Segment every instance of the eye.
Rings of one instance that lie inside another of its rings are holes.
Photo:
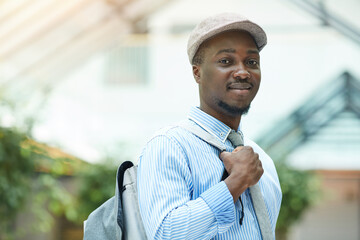
[[[255,66],[259,65],[259,63],[256,59],[249,59],[247,63],[249,63],[247,64],[251,66]]]
[[[222,58],[224,59],[220,59],[218,62],[221,64],[225,65],[229,65],[231,62],[232,61],[226,58]]]

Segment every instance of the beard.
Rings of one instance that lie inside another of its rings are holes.
[[[234,116],[239,116],[247,114],[250,108],[250,103],[248,106],[241,108],[242,107],[230,106],[230,105],[226,103],[221,100],[218,101],[218,106],[224,110],[228,113]]]

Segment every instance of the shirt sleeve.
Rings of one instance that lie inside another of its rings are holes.
[[[192,199],[193,179],[188,163],[187,165],[188,160],[182,149],[176,141],[164,135],[153,138],[144,149],[139,161],[138,174],[138,192],[140,211],[149,240],[150,239],[209,239],[220,233],[227,231],[235,221],[235,208],[232,197],[226,185],[223,181],[218,183],[206,190],[196,199]]]

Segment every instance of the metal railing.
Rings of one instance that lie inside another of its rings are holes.
[[[360,119],[360,81],[347,72],[343,72],[339,77],[328,83],[307,100],[302,106],[297,109],[288,117],[277,124],[268,131],[263,134],[257,141],[273,158],[278,159],[283,158],[304,142],[310,137],[316,134],[320,129],[324,127],[343,112],[352,112]]]
[[[291,0],[291,2],[295,4],[322,21],[325,26],[329,26],[335,29],[342,34],[356,43],[360,46],[360,30],[350,23],[330,12],[326,8],[324,3],[322,2],[315,3],[315,2],[307,0]]]

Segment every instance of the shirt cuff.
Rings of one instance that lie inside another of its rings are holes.
[[[221,229],[226,230],[234,223],[236,218],[235,207],[232,196],[229,191],[224,181],[221,181],[201,194],[201,196],[215,215],[216,220],[218,224],[219,230]]]

